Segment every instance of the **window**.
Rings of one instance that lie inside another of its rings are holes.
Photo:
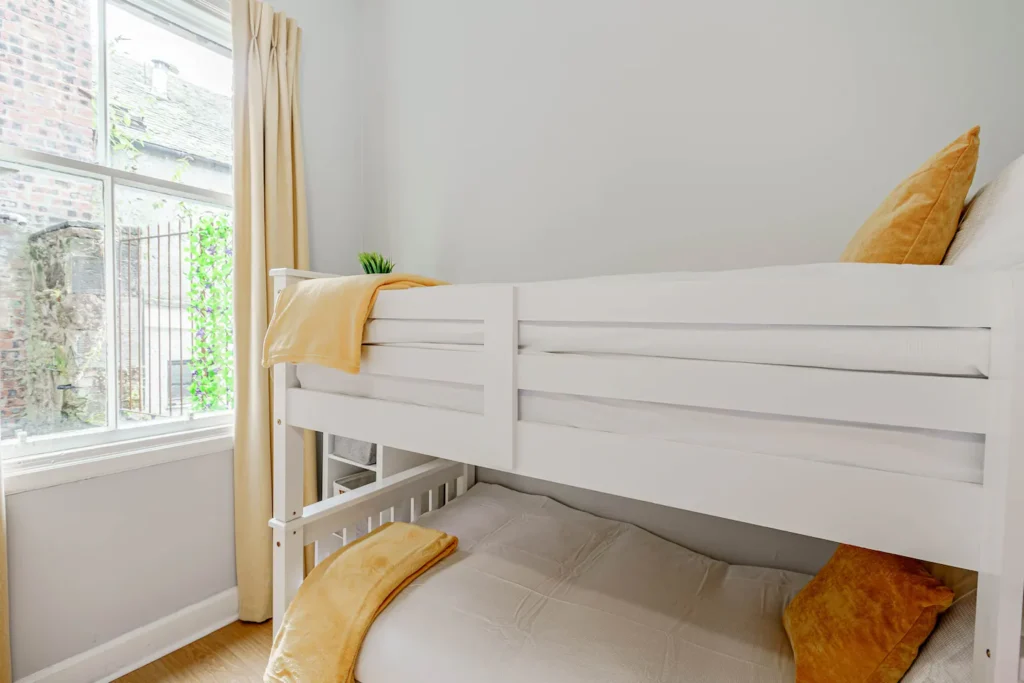
[[[107,77],[110,112],[110,156],[113,167],[226,193],[231,191],[232,135],[232,112],[230,104],[232,73],[231,58],[153,23],[131,6],[108,3],[106,13]]]
[[[232,157],[231,68],[227,3],[213,0],[8,0],[0,14],[0,445],[4,457],[31,458],[41,454],[220,423],[233,405],[231,161]]]
[[[190,362],[187,358],[186,360],[168,360],[168,399],[170,404],[176,407],[183,408],[189,401],[191,382],[191,367]]]

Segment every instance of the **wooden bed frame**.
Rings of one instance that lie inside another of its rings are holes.
[[[300,389],[293,364],[274,367],[274,630],[303,579],[303,547],[309,543],[348,543],[357,524],[365,528],[393,519],[411,519],[472,487],[476,465],[979,571],[974,663],[975,682],[1018,681],[1024,561],[1024,272],[991,273],[966,269],[891,266],[820,278],[770,278],[753,287],[725,279],[665,282],[594,283],[574,289],[571,297],[540,286],[445,287],[381,293],[373,310],[376,318],[484,321],[484,347],[479,353],[380,347],[364,348],[364,372],[484,386],[483,415]],[[519,321],[659,324],[663,323],[968,328],[992,330],[989,378],[914,375],[637,357],[628,359],[551,354],[519,354],[517,336]],[[520,389],[986,435],[983,482],[977,484],[521,421],[517,416]],[[303,507],[302,429],[346,436],[439,458],[353,492]],[[296,270],[271,270],[276,292],[303,279],[333,276]]]

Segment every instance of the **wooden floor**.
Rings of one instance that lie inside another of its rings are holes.
[[[260,624],[250,624],[237,622],[217,631],[117,680],[117,683],[257,683],[262,681],[262,675],[266,666],[271,644],[271,622]]]

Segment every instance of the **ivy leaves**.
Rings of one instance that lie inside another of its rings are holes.
[[[190,231],[187,252],[189,264],[188,273],[189,291],[188,314],[193,336],[192,371],[190,390],[193,412],[231,409],[234,401],[233,332],[232,301],[233,297],[232,278],[233,261],[232,244],[233,229],[228,216],[223,214],[203,214]]]

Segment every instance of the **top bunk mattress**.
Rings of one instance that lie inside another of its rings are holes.
[[[728,565],[659,538],[632,525],[595,517],[539,496],[525,495],[495,485],[479,484],[448,505],[421,518],[420,523],[458,536],[460,550],[408,586],[376,619],[365,640],[354,672],[359,683],[404,683],[432,678],[428,671],[451,683],[546,681],[572,683],[649,681],[653,682],[780,683],[794,680],[793,655],[782,624],[783,609],[810,577],[780,570]]]

